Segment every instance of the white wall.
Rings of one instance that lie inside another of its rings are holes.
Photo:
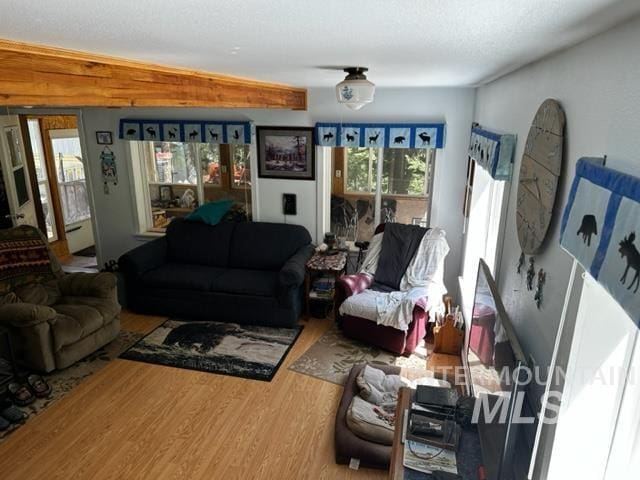
[[[446,267],[446,282],[450,290],[456,295],[460,260],[462,221],[461,215],[466,163],[466,152],[473,113],[475,90],[471,88],[462,89],[446,88],[414,89],[378,89],[374,103],[355,112],[337,104],[333,88],[309,90],[308,111],[255,110],[251,109],[137,109],[131,108],[117,109],[89,108],[82,111],[94,190],[95,210],[100,238],[101,262],[114,259],[143,240],[135,237],[136,225],[127,162],[129,158],[127,144],[116,139],[119,118],[133,118],[251,120],[257,125],[288,126],[312,126],[319,121],[388,122],[420,122],[445,121],[447,125],[446,147],[438,151],[435,170],[432,224],[443,227],[447,232],[451,250]],[[294,193],[298,195],[298,216],[287,216],[286,222],[305,225],[317,241],[325,234],[320,229],[317,209],[318,185],[316,181],[257,179],[256,185],[259,221],[283,222],[282,205],[282,193]],[[111,186],[109,196],[103,192],[99,166],[99,157],[102,147],[95,143],[96,130],[114,131],[114,150],[120,179],[117,186]]]
[[[583,156],[608,156],[607,166],[639,176],[640,172],[638,153],[640,149],[640,89],[638,83],[640,76],[640,19],[590,39],[570,49],[519,70],[478,89],[476,103],[475,120],[485,127],[518,134],[515,158],[514,179],[518,176],[520,161],[530,124],[537,109],[544,99],[551,97],[559,100],[566,114],[567,121],[564,171],[555,214],[543,252],[536,256],[536,268],[544,268],[547,272],[542,309],[538,310],[533,301],[533,293],[525,290],[525,274],[516,275],[516,264],[521,251],[517,238],[515,223],[516,184],[511,190],[499,284],[502,297],[526,352],[532,354],[539,365],[549,365],[570,273],[571,259],[559,246],[559,220],[567,197],[577,159]],[[609,317],[606,322],[617,320]]]

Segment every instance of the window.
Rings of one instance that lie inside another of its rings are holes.
[[[134,164],[138,158],[138,165],[134,167],[134,181],[138,205],[139,231],[163,232],[173,218],[184,217],[203,203],[223,199],[231,199],[250,217],[250,194],[251,182],[249,162],[249,145],[232,146],[203,143],[158,142],[136,142],[131,144]]]
[[[251,189],[251,175],[249,157],[250,145],[232,145],[228,147],[231,149],[231,156],[233,172],[233,178],[232,187],[242,189]]]
[[[504,200],[509,194],[507,182],[493,179],[485,169],[477,167],[474,160],[469,159],[466,206],[467,216],[467,222],[465,230],[465,243],[463,261],[462,275],[459,280],[462,296],[461,300],[464,315],[466,319],[470,319],[479,260],[481,258],[485,260],[495,278],[499,268],[499,244],[505,221]]]
[[[347,193],[367,193],[371,194],[375,193],[377,176],[377,162],[380,150],[375,148],[346,148],[345,169],[346,174],[344,191]]]
[[[205,186],[221,186],[220,157],[220,150],[217,145],[201,144],[196,146],[198,150],[198,156],[200,160],[200,164],[202,177],[202,181]]]
[[[34,161],[39,193],[43,211],[46,227],[48,240],[53,241],[57,240],[57,235],[53,208],[51,198],[51,193],[46,166],[39,121],[35,119],[29,119],[27,122]]]
[[[384,222],[394,222],[427,226],[429,221],[431,189],[436,149],[352,148],[340,148],[335,150],[334,163],[334,180],[332,187],[331,228],[338,236],[342,236],[349,240],[369,240],[377,224]]]
[[[430,181],[434,150],[430,149],[385,149],[383,157],[383,168],[381,186],[381,190],[383,194],[425,197],[430,194],[431,183]]]
[[[196,145],[186,144],[171,142],[149,142],[148,145],[151,151],[147,158],[147,173],[150,184],[172,184],[197,185],[196,162],[195,160],[198,155],[198,149]]]

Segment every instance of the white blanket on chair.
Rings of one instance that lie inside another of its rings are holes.
[[[401,291],[387,293],[370,290],[366,290],[345,300],[340,307],[340,314],[355,316],[368,319],[374,321],[378,324],[392,327],[403,331],[407,330],[413,318],[413,312],[416,302],[423,297],[428,297],[428,309],[440,306],[443,296],[446,292],[443,279],[444,273],[444,261],[449,250],[445,231],[439,228],[432,228],[426,232],[400,283]],[[373,237],[368,252],[360,272],[374,276],[381,250],[383,232]]]

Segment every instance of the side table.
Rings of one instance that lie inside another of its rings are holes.
[[[309,302],[311,289],[312,275],[317,274],[323,274],[332,275],[337,282],[338,277],[345,272],[347,260],[348,252],[339,250],[327,253],[316,252],[307,262],[305,268],[305,307],[307,315],[309,314]],[[333,308],[334,312],[334,320],[336,316],[335,294],[332,299],[334,304]]]

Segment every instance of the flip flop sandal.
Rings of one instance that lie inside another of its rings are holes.
[[[51,387],[40,375],[32,374],[27,377],[27,381],[31,389],[37,398],[44,398],[49,396],[51,392]]]
[[[27,414],[15,406],[10,404],[8,407],[4,408],[0,411],[0,418],[3,418],[9,422],[15,424],[20,423],[24,423],[27,418]]]
[[[8,385],[8,391],[10,395],[12,402],[19,406],[25,406],[29,405],[34,402],[36,398],[26,384],[19,384],[14,382]]]

